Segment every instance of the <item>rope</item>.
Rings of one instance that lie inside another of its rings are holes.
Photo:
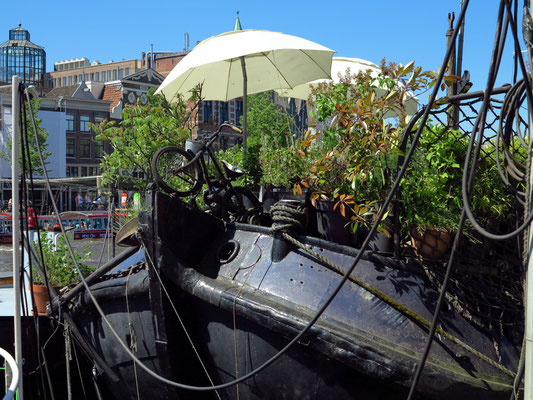
[[[280,201],[272,206],[270,210],[273,222],[273,226],[269,229],[273,232],[287,232],[294,228],[300,230],[304,230],[304,222],[306,215],[304,210],[298,206],[297,207],[289,205],[291,203]]]
[[[196,348],[175,306],[171,299],[166,287],[163,283],[159,273],[151,257],[143,238],[139,235],[139,239],[145,249],[144,253],[145,253],[149,262],[148,264],[154,272],[157,277],[162,288],[186,336],[204,371],[211,385],[215,386],[201,358],[199,353]],[[221,400],[221,396],[216,389],[214,391],[217,396],[219,400]]]
[[[239,377],[238,366],[238,350],[237,346],[236,325],[236,302],[241,293],[243,288],[247,283],[254,270],[257,263],[254,263],[251,269],[250,273],[248,273],[244,282],[242,283],[233,299],[232,310],[233,326],[234,348],[235,367],[236,377],[237,378]],[[239,384],[237,382],[236,387],[236,394],[237,400],[241,399],[240,398]],[[254,244],[256,244],[259,237],[258,235]]]
[[[130,335],[130,349],[133,353],[137,353],[137,343],[136,339],[135,332],[131,319],[129,304],[128,295],[129,281],[133,268],[130,268],[126,281],[125,296],[126,304],[128,319],[128,327]],[[140,399],[140,395],[139,388],[137,370],[136,364],[137,363],[133,362],[136,389],[137,399]]]
[[[76,345],[73,345],[72,348],[74,353],[75,361],[76,359],[77,368],[80,380],[82,391],[85,399],[87,399],[87,396],[84,383],[80,365],[79,362],[79,358],[77,354],[76,347]]]
[[[373,287],[356,277],[350,274],[348,279],[369,292],[392,307],[406,316],[430,328],[433,325],[427,320],[418,314],[379,290]],[[468,351],[488,364],[498,369],[508,375],[514,377],[514,373],[506,368],[470,346],[441,328],[437,328],[436,332],[456,344]],[[343,275],[346,271],[340,266],[309,248],[288,234],[283,232],[283,238],[305,251],[312,256],[339,273]]]
[[[72,385],[70,369],[70,361],[72,360],[71,349],[71,343],[68,324],[65,323],[64,326],[64,332],[63,332],[65,340],[65,358],[66,368],[67,388],[67,392],[68,400],[72,400]]]

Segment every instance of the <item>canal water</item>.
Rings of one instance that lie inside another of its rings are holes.
[[[101,257],[100,265],[102,265],[112,258],[112,241],[109,239],[106,240],[102,239],[83,239],[79,240],[71,240],[70,243],[75,250],[83,254],[90,253],[89,258],[84,262],[89,265],[97,266]],[[12,244],[0,244],[0,272],[8,271],[12,270]],[[115,246],[115,256],[127,249],[126,247]]]

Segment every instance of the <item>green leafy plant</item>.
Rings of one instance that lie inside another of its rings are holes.
[[[200,88],[196,88],[192,93],[190,99],[186,100],[181,96],[177,96],[171,101],[160,95],[152,95],[152,92],[148,93],[148,101],[147,105],[138,104],[125,107],[122,113],[122,120],[117,127],[114,121],[104,121],[98,125],[91,124],[91,128],[97,133],[96,140],[109,141],[113,149],[112,153],[105,155],[101,164],[103,177],[102,184],[106,186],[116,185],[124,181],[137,190],[145,190],[148,183],[153,181],[150,165],[154,153],[159,149],[168,145],[178,145],[183,147],[186,139],[190,138],[195,125],[194,117],[201,97]]]
[[[282,164],[274,165],[273,163],[269,163],[271,154],[270,150],[285,148],[290,147],[293,143],[293,136],[292,128],[294,123],[293,118],[288,115],[279,104],[276,104],[272,99],[272,92],[263,92],[265,93],[255,94],[248,97],[248,104],[247,125],[248,135],[246,156],[243,161],[248,176],[251,180],[252,185],[257,186],[262,183],[268,183],[268,175],[265,182],[264,175],[263,165],[268,164],[268,174],[275,174],[277,173],[274,169],[280,170],[286,167]],[[262,149],[266,144],[269,149]]]
[[[46,268],[47,278],[50,284],[54,286],[64,287],[72,283],[78,282],[80,279],[69,252],[65,240],[61,235],[58,239],[56,247],[51,239],[47,237],[46,233],[42,233],[41,239],[43,258],[39,260]],[[83,276],[87,276],[94,271],[94,267],[87,265],[83,263],[90,255],[89,249],[85,249],[82,255],[74,250],[75,257]],[[40,276],[35,270],[33,273],[33,282],[39,284],[45,284]],[[37,252],[40,258],[40,252]]]
[[[261,139],[262,144],[259,157],[262,174],[261,183],[283,188],[293,188],[294,184],[306,176],[313,162],[312,158],[307,153],[302,151],[299,143],[307,138],[297,139],[296,143],[286,146],[279,146],[275,141],[271,140],[270,135],[266,134]]]
[[[377,204],[383,200],[390,189],[392,182],[392,173],[401,154],[398,150],[399,138],[408,119],[404,110],[404,104],[412,93],[418,94],[433,85],[435,73],[431,71],[425,71],[411,63],[404,66],[391,63],[387,65],[383,60],[380,74],[374,77],[369,70],[354,76],[348,73],[337,83],[320,83],[311,95],[316,107],[315,120],[326,127],[321,133],[321,138],[311,143],[302,142],[305,151],[316,156],[307,176],[297,186],[304,186],[312,189],[312,201],[323,199],[332,200],[337,203],[335,208],[342,214],[351,215],[352,227],[355,230],[362,225],[371,226],[378,209]]]
[[[28,147],[33,173],[39,175],[44,175],[44,170],[41,164],[39,154],[34,136],[32,120],[30,114],[30,110],[27,103],[25,103],[25,118],[24,125],[28,127],[29,139]],[[46,161],[52,153],[47,150],[48,144],[46,143],[49,133],[41,127],[42,120],[37,116],[41,101],[41,99],[32,99],[31,104],[36,127],[39,146],[41,150],[45,165],[50,163]],[[12,141],[8,139],[7,143],[9,150],[0,151],[0,158],[10,162],[11,164],[12,158],[11,152],[12,148]],[[22,152],[19,153],[19,163],[22,170]]]
[[[451,130],[440,124],[427,126],[423,132],[411,163],[401,184],[402,226],[408,229],[417,228],[420,232],[426,228],[435,228],[442,231],[453,231],[457,228],[463,204],[462,189],[463,169],[469,138],[459,131]],[[511,211],[516,205],[515,198],[506,187],[499,175],[495,158],[495,149],[490,141],[484,145],[482,154],[478,163],[470,202],[472,210],[482,223],[494,219],[502,219],[508,217]]]

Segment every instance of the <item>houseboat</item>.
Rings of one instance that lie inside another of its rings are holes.
[[[95,239],[109,237],[112,235],[112,230],[108,229],[109,218],[109,214],[104,213],[78,212],[68,211],[60,214],[60,217],[63,227],[68,228],[73,232],[73,239]],[[57,217],[53,215],[46,215],[44,216],[39,216],[38,219],[39,225],[44,229],[52,229],[57,223]]]
[[[72,234],[73,239],[98,239],[112,236],[112,230],[108,229],[109,218],[109,214],[105,213],[77,212],[66,211],[60,214],[61,223],[66,228],[70,228],[69,230]],[[12,214],[0,213],[0,244],[8,244],[12,243]],[[45,230],[53,229],[57,222],[57,217],[52,215],[37,216],[38,223],[41,228]]]

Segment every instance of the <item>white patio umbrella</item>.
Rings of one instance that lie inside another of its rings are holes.
[[[292,88],[303,83],[323,78],[330,78],[332,56],[334,51],[316,43],[298,37],[275,32],[256,30],[243,30],[224,33],[202,41],[175,67],[163,82],[156,93],[161,93],[170,99],[177,94],[185,95],[198,84],[202,84],[202,97],[206,100],[227,101],[241,96],[244,100],[244,130],[246,135],[247,95],[274,89]]]
[[[356,58],[351,58],[333,57],[331,69],[331,80],[335,83],[339,83],[339,75],[344,77],[349,69],[350,75],[356,75],[362,72],[370,71],[371,76],[377,77],[381,70],[379,66],[369,61]],[[328,82],[328,79],[320,79],[315,81],[299,85],[291,89],[282,89],[276,90],[280,96],[307,100],[312,92],[313,88],[322,82]],[[407,94],[408,98],[404,105],[404,110],[408,115],[412,115],[417,112],[418,104],[418,99],[413,95]],[[378,96],[386,93],[385,89],[378,89],[376,93]],[[385,115],[388,117],[393,115]]]

